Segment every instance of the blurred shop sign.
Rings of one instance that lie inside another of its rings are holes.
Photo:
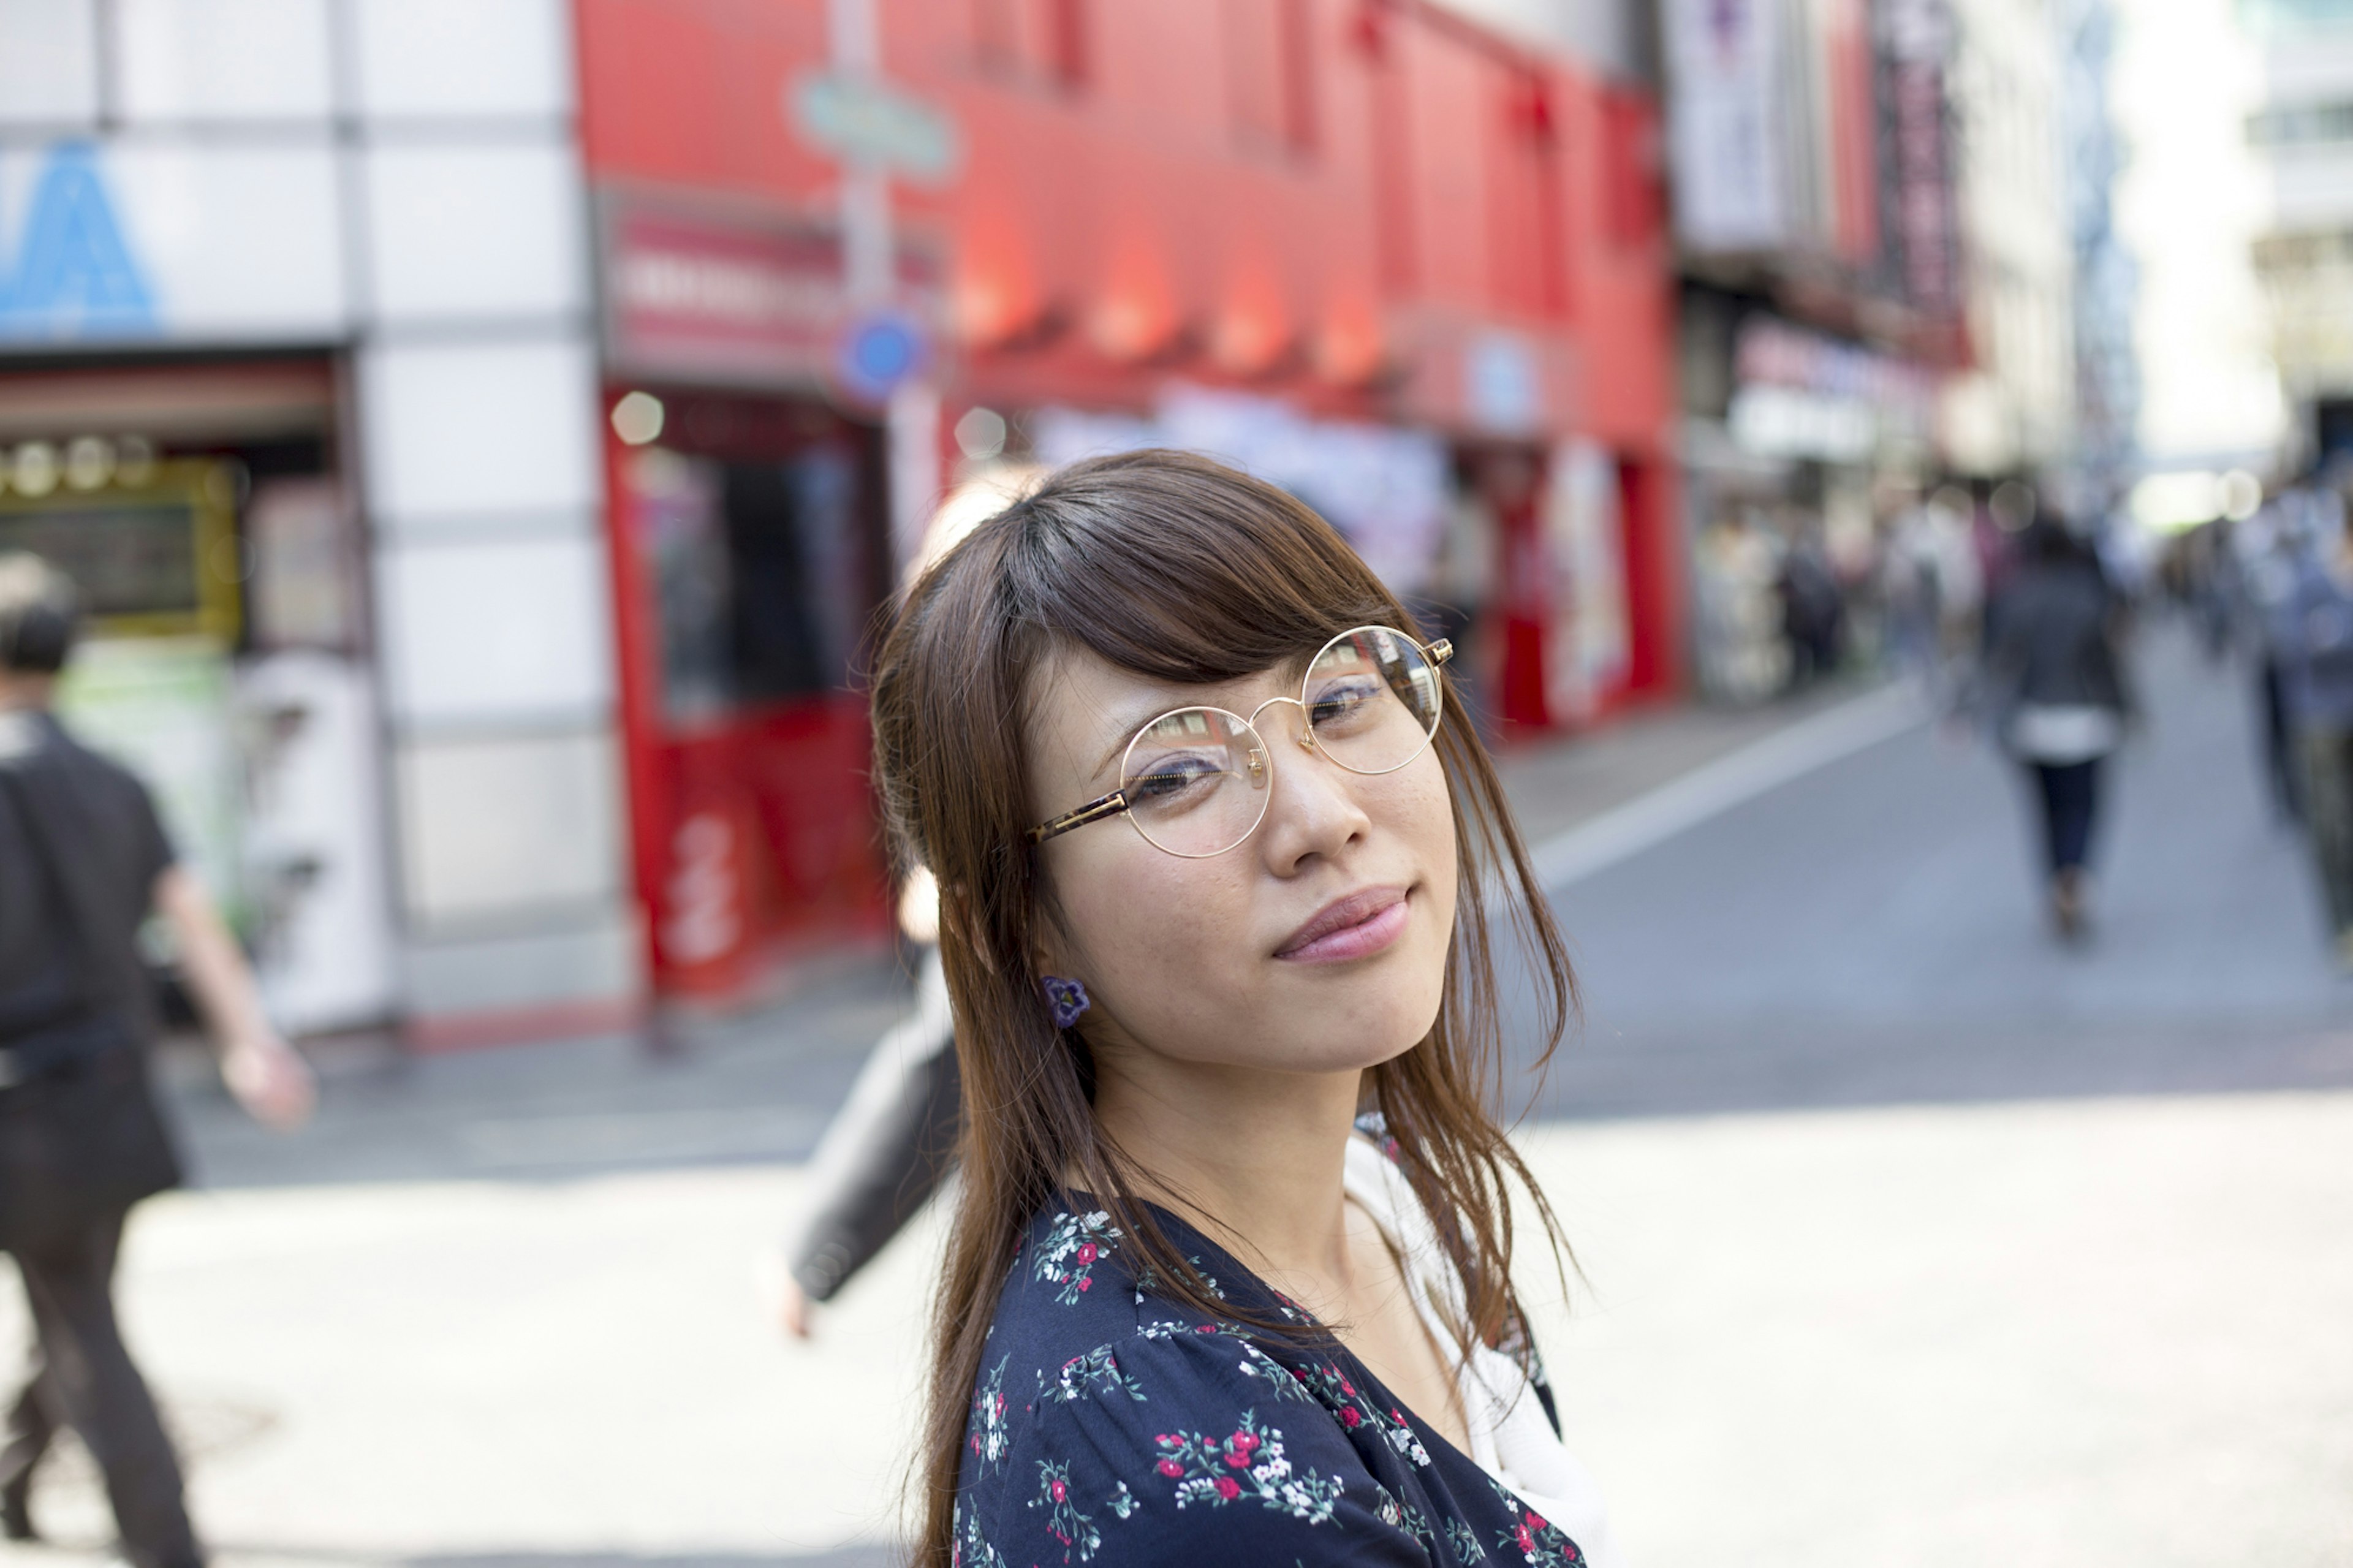
[[[938,184],[953,176],[962,158],[956,126],[945,112],[923,100],[872,79],[844,71],[807,75],[793,83],[787,93],[788,118],[803,139],[843,163],[883,170],[919,183]]]
[[[1403,424],[1417,425],[1473,439],[1535,440],[1576,426],[1583,402],[1581,365],[1576,342],[1564,334],[1519,332],[1472,313],[1442,306],[1396,309],[1387,315],[1384,331],[1390,345],[1383,378],[1385,416]]]
[[[1780,34],[1783,8],[1772,0],[1666,0],[1662,20],[1672,84],[1669,129],[1676,227],[1686,247],[1704,253],[1772,249],[1790,237],[1783,192],[1784,122]]]
[[[843,288],[842,247],[838,229],[764,213],[701,211],[607,193],[603,199],[605,329],[608,356],[617,367],[635,374],[744,385],[807,386],[838,378],[850,314]],[[942,270],[927,249],[902,243],[898,258],[898,289],[915,309],[892,313],[917,321],[938,294]]]
[[[1541,376],[1535,356],[1526,341],[1509,332],[1485,331],[1473,336],[1464,348],[1464,382],[1467,409],[1472,424],[1489,432],[1528,435],[1540,427],[1544,410]]]
[[[1741,447],[1761,456],[1810,458],[1825,462],[1860,463],[1875,450],[1878,425],[1868,404],[1785,387],[1762,385],[1742,387],[1732,398],[1726,419],[1734,438]]]
[[[1726,418],[1733,438],[1741,448],[1760,456],[1854,464],[1869,459],[1884,440],[1926,442],[1935,431],[1939,380],[1918,366],[1760,314],[1742,323],[1736,342],[1734,365],[1736,385]]]
[[[319,340],[343,335],[347,321],[333,155],[325,145],[246,146],[76,140],[0,151],[0,342]]]
[[[1150,417],[1091,413],[1060,406],[1039,409],[1029,420],[1034,455],[1043,465],[1057,466],[1087,456],[1148,447],[1176,447],[1216,457],[1290,491],[1329,520],[1387,584],[1403,595],[1419,592],[1429,575],[1447,513],[1451,472],[1447,444],[1432,431],[1360,422],[1314,419],[1280,400],[1176,384],[1166,388]]]

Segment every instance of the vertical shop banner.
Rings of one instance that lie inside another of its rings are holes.
[[[1608,449],[1588,441],[1569,441],[1554,447],[1540,515],[1553,584],[1546,652],[1546,700],[1555,722],[1588,721],[1624,683],[1630,665],[1631,646],[1624,555],[1624,524],[1618,462]]]
[[[1671,76],[1670,134],[1676,226],[1683,243],[1695,251],[1718,252],[1771,248],[1788,240],[1790,226],[1783,164],[1788,141],[1783,129],[1779,0],[1664,0],[1663,22]]]
[[[264,146],[77,140],[0,150],[0,344],[100,342],[320,342],[342,337],[349,323],[333,155],[323,138],[314,143]]]
[[[1887,161],[1883,169],[1883,226],[1900,288],[1906,300],[1932,318],[1957,319],[1960,306],[1951,142],[1946,72],[1952,23],[1941,0],[1884,0],[1875,8],[1877,67]]]

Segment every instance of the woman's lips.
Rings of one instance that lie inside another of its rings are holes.
[[[1274,956],[1284,961],[1318,963],[1345,962],[1375,954],[1394,942],[1404,931],[1409,912],[1407,890],[1393,886],[1362,890],[1330,903],[1294,932]]]

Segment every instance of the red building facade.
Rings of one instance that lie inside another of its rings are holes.
[[[1673,305],[1651,96],[1410,0],[873,0],[879,73],[953,136],[952,155],[927,183],[893,182],[887,293],[928,341],[929,363],[885,410],[841,391],[840,339],[849,319],[841,169],[795,114],[796,91],[843,58],[818,0],[576,0],[582,138],[596,213],[608,433],[606,471],[636,874],[659,985],[676,993],[740,994],[783,952],[887,930],[882,872],[866,795],[856,652],[937,498],[991,466],[1049,451],[1051,429],[1166,429],[1172,395],[1210,411],[1278,410],[1336,451],[1395,447],[1443,482],[1445,516],[1401,537],[1484,555],[1465,600],[1483,704],[1504,739],[1587,722],[1681,684],[1683,545],[1670,451]],[[1409,591],[1448,596],[1408,563]]]

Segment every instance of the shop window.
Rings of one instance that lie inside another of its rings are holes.
[[[1038,87],[1071,91],[1084,87],[1090,76],[1090,31],[1086,0],[973,0],[976,50],[982,67],[992,74]]]
[[[856,474],[850,454],[837,446],[814,447],[785,463],[729,463],[722,475],[723,504],[734,577],[730,632],[733,674],[740,700],[774,700],[844,689],[851,684],[853,657],[872,592],[861,542]]]
[[[1303,153],[1313,150],[1317,139],[1312,2],[1308,0],[1225,0],[1222,8],[1229,117],[1236,133],[1245,145]]]
[[[682,394],[668,398],[675,426],[633,458],[628,471],[638,553],[650,599],[662,718],[672,726],[693,729],[751,707],[827,696],[849,689],[870,616],[888,587],[887,547],[874,508],[871,441],[864,433],[784,403]]]

